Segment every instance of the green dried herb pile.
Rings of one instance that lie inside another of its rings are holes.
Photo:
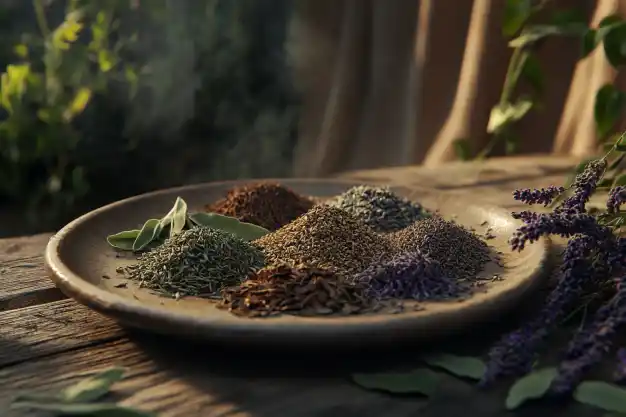
[[[273,183],[246,184],[229,190],[224,198],[206,207],[207,211],[237,218],[242,221],[260,226],[272,231],[282,227],[308,211],[314,204],[310,198],[303,196],[284,186]]]
[[[193,295],[209,295],[217,293],[224,287],[240,284],[249,275],[264,266],[264,255],[258,248],[229,232],[200,226],[179,233],[169,238],[161,245],[139,257],[137,263],[120,270],[130,279],[140,282],[141,286],[166,294]]]
[[[357,219],[378,232],[390,232],[402,229],[431,215],[421,206],[397,195],[386,187],[374,187],[362,185],[351,188],[342,194],[326,202],[330,206],[345,210]]]
[[[371,263],[387,259],[392,255],[393,247],[387,239],[356,219],[346,211],[325,205],[319,205],[287,225],[252,242],[262,249],[269,265],[276,265],[283,264],[298,265],[302,264],[313,267],[331,269],[343,277],[348,277],[366,268]]]
[[[475,278],[490,260],[490,250],[486,242],[473,232],[454,222],[446,220],[436,215],[430,218],[419,221],[404,229],[388,235],[399,253],[410,252],[418,250],[439,263],[444,271],[452,278],[459,280]]]
[[[361,286],[349,284],[330,270],[302,266],[294,267],[285,265],[261,269],[241,285],[227,288],[222,291],[222,301],[219,307],[228,310],[235,315],[249,317],[262,317],[286,313],[310,316],[338,313],[345,314],[354,314],[369,311],[374,307],[373,301],[365,295],[365,289]]]

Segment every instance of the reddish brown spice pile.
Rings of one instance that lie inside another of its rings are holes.
[[[205,207],[207,211],[238,218],[239,220],[257,225],[273,231],[289,223],[305,213],[313,207],[314,203],[310,198],[300,195],[290,189],[279,184],[271,183],[259,183],[241,186],[231,189],[223,199]]]
[[[232,287],[222,290],[222,301],[218,308],[227,309],[235,315],[249,317],[261,317],[285,313],[310,316],[327,315],[335,313],[348,314],[361,313],[372,309],[374,305],[372,301],[366,297],[364,287],[349,284],[328,270],[300,266],[293,267],[283,265],[276,267],[263,268],[239,286]]]

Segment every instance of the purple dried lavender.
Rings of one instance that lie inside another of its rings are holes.
[[[576,386],[584,374],[610,350],[613,340],[619,328],[626,323],[626,289],[622,285],[621,288],[609,303],[600,308],[597,312],[591,325],[574,338],[567,353],[566,359],[561,362],[558,369],[558,375],[553,381],[550,389],[552,393],[560,395],[570,393]]]
[[[419,251],[414,251],[401,254],[384,263],[372,265],[360,273],[354,276],[354,282],[365,284],[373,296],[379,298],[389,298],[412,299],[420,301],[455,298],[463,294],[463,286],[448,277],[443,271],[439,263]]]
[[[564,187],[549,186],[548,188],[534,189],[523,189],[515,190],[513,194],[514,199],[522,202],[529,205],[538,204],[542,204],[546,206],[551,203],[554,199],[556,197],[565,191]]]
[[[591,272],[591,264],[587,259],[593,248],[593,239],[586,236],[579,236],[570,240],[563,255],[563,263],[560,268],[560,278],[556,286],[551,292],[544,306],[537,316],[519,329],[505,336],[491,348],[488,357],[486,372],[481,381],[481,385],[487,385],[500,376],[519,375],[529,372],[536,357],[539,348],[551,329],[562,315],[566,307],[573,302],[580,293]]]
[[[613,214],[620,210],[621,205],[626,203],[626,187],[622,186],[619,186],[612,189],[609,194],[609,197],[606,204],[608,213]]]
[[[626,382],[626,348],[620,348],[617,353],[616,358],[617,356],[617,364],[614,373],[613,377],[616,382],[621,383]]]
[[[513,250],[522,250],[526,243],[532,243],[543,236],[554,235],[571,238],[563,255],[563,262],[559,271],[559,281],[548,297],[544,306],[538,315],[519,329],[503,337],[490,351],[486,371],[481,381],[482,385],[487,385],[499,376],[524,374],[530,370],[541,344],[566,310],[584,290],[598,271],[602,270],[599,259],[608,260],[608,254],[615,248],[616,240],[610,228],[599,224],[596,218],[586,213],[586,204],[596,188],[606,168],[606,161],[602,159],[588,164],[584,172],[576,176],[572,186],[574,192],[550,213],[536,213],[528,211],[513,213],[513,217],[525,222],[511,238],[510,243]],[[514,193],[515,198],[528,204],[542,203],[547,206],[564,189],[555,187],[539,190],[519,190]],[[598,256],[599,252],[605,256]]]

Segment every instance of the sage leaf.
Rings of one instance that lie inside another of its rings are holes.
[[[537,370],[532,372],[517,380],[510,389],[506,401],[506,408],[510,410],[514,409],[518,407],[528,400],[540,398],[547,392],[553,380],[557,374],[556,368],[551,367]]]
[[[622,21],[621,22],[612,24],[606,27],[608,32],[604,35],[603,44],[605,55],[612,66],[616,68],[622,65],[626,64],[626,22]]]
[[[422,357],[422,360],[427,364],[431,366],[443,369],[456,376],[469,378],[477,380],[481,379],[485,372],[486,368],[485,364],[481,359],[474,357],[451,355],[453,354],[435,354]]]
[[[53,402],[25,402],[14,402],[11,406],[12,409],[27,409],[52,412],[60,415],[67,416],[98,417],[156,417],[155,413],[143,411],[110,403],[102,403],[98,404],[92,403],[75,403]]]
[[[78,402],[90,402],[99,399],[108,393],[112,385],[122,379],[125,372],[125,368],[114,367],[105,370],[95,375],[86,378],[73,385],[68,387],[61,391],[60,398],[63,402],[73,403]]]
[[[133,249],[133,245],[140,232],[139,228],[132,230],[124,231],[111,235],[107,236],[107,241],[109,245],[115,248],[122,250],[129,251]]]
[[[511,124],[522,119],[533,106],[533,102],[525,99],[521,99],[514,103],[504,103],[494,106],[491,111],[488,123],[487,130],[488,133],[498,133],[502,131],[502,129]]]
[[[606,84],[599,89],[596,94],[594,106],[594,115],[597,132],[600,138],[604,138],[610,131],[619,119],[623,110],[626,106],[626,94],[620,91],[611,84]]]
[[[267,229],[253,224],[239,221],[237,218],[226,216],[215,213],[211,213],[198,212],[189,215],[189,219],[195,224],[199,226],[208,227],[225,231],[233,234],[245,241],[250,241],[255,240],[269,233]]]
[[[533,0],[505,0],[504,15],[502,30],[504,36],[512,36],[517,33],[533,12]]]
[[[169,236],[171,237],[183,231],[186,223],[187,217],[187,212],[188,208],[187,204],[181,197],[177,197],[173,207],[161,220],[160,227],[164,229],[169,225]]]
[[[587,381],[581,383],[575,390],[573,394],[573,398],[580,403],[600,408],[606,411],[621,413],[626,413],[626,389],[619,387],[615,385],[600,381]]]
[[[565,36],[575,36],[577,35],[584,36],[588,29],[585,24],[575,22],[557,25],[538,25],[528,26],[523,30],[519,36],[509,42],[509,46],[512,48],[521,48],[532,44],[548,36],[556,35]]]
[[[385,373],[363,374],[353,374],[352,379],[356,384],[366,389],[399,394],[407,394],[414,393],[429,396],[433,394],[438,387],[440,379],[438,374],[428,369],[423,368],[414,370],[406,373]]]
[[[132,251],[139,251],[145,248],[154,240],[159,236],[161,228],[161,223],[160,219],[148,219],[144,224],[133,244]]]

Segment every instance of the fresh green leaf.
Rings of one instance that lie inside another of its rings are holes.
[[[471,159],[471,150],[470,145],[468,140],[464,139],[459,139],[455,141],[454,140],[453,145],[455,153],[458,159],[465,161]]]
[[[483,361],[478,358],[473,357],[450,355],[452,354],[436,354],[432,355],[428,355],[422,358],[424,362],[431,366],[443,369],[457,376],[479,380],[484,375],[486,367]]]
[[[153,241],[159,236],[161,229],[160,230],[161,223],[160,219],[148,219],[144,224],[140,232],[134,242],[132,247],[133,251],[139,251],[145,248]]]
[[[505,0],[504,19],[502,29],[503,34],[508,37],[513,35],[518,32],[531,15],[533,10],[533,0]]]
[[[603,44],[606,57],[613,67],[618,67],[626,63],[626,22],[621,22],[608,27],[608,29],[604,37]]]
[[[170,226],[169,233],[170,237],[182,232],[186,223],[187,217],[187,211],[188,209],[187,204],[182,198],[178,197],[177,198],[174,205],[171,210],[167,213],[165,217],[161,219],[161,223],[160,227],[164,229],[168,226]]]
[[[626,184],[626,173],[624,174],[622,174],[616,177],[611,185],[612,187],[621,186],[625,186]]]
[[[125,372],[125,368],[116,367],[112,367],[92,376],[84,379],[73,385],[62,390],[60,397],[63,402],[74,403],[78,403],[91,402],[99,399],[108,393],[112,385],[122,379]]]
[[[596,95],[594,109],[594,115],[598,134],[601,138],[607,135],[619,119],[626,105],[626,94],[620,91],[611,84],[606,84],[597,91]]]
[[[402,394],[414,393],[429,396],[433,394],[439,385],[440,378],[438,374],[428,369],[417,369],[410,372],[404,373],[386,373],[364,374],[353,374],[352,379],[356,384],[366,389],[371,390],[383,391],[391,393]]]
[[[575,390],[573,394],[573,398],[580,403],[596,407],[608,411],[622,413],[626,413],[626,389],[619,387],[615,385],[600,381],[587,381],[581,383]]]
[[[132,250],[134,242],[140,233],[141,230],[135,229],[133,230],[123,231],[116,234],[111,235],[107,236],[107,241],[109,245],[115,248],[128,251]]]
[[[584,36],[588,29],[585,24],[573,23],[563,25],[535,25],[526,27],[518,37],[509,42],[509,46],[513,48],[519,48],[526,47],[548,36],[556,35],[563,36]]]
[[[544,368],[530,373],[516,381],[510,389],[506,401],[506,408],[510,410],[514,409],[518,407],[528,400],[540,398],[546,393],[557,373],[556,368]]]
[[[544,90],[544,84],[543,73],[539,61],[536,56],[532,54],[528,54],[524,62],[522,69],[522,75],[524,78],[537,93],[541,94]]]
[[[573,8],[573,9],[558,10],[553,13],[549,23],[559,26],[563,26],[573,24],[587,25],[587,19],[584,13],[582,13],[580,9]]]
[[[590,29],[583,35],[582,42],[582,47],[581,58],[587,57],[596,47],[601,41],[598,36],[598,32],[594,29]]]
[[[598,26],[600,28],[604,28],[616,25],[617,24],[622,23],[623,21],[622,17],[618,14],[613,14],[605,17],[601,20]]]
[[[143,411],[110,403],[97,404],[89,403],[37,402],[14,402],[11,406],[12,409],[27,409],[52,412],[60,415],[67,416],[96,417],[156,417],[155,413]]]
[[[532,100],[521,99],[514,103],[505,103],[494,106],[491,112],[487,128],[487,133],[499,133],[507,126],[523,118],[533,106]]]
[[[199,226],[208,227],[229,232],[246,241],[250,241],[255,240],[269,233],[267,229],[250,223],[242,222],[235,218],[222,215],[215,213],[211,213],[197,212],[189,215],[189,219],[195,224]]]

